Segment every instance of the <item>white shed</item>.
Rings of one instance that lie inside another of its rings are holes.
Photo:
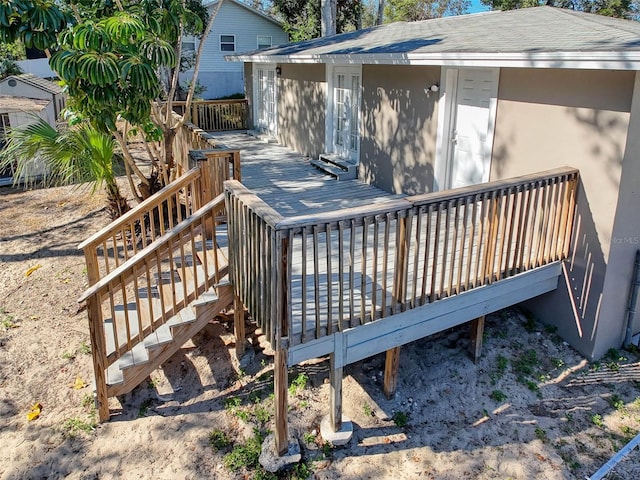
[[[47,117],[43,117],[50,125],[55,126],[60,113],[65,106],[66,96],[60,86],[54,82],[45,79],[32,74],[22,74],[20,75],[11,75],[0,81],[0,95],[4,95],[34,99],[47,100],[51,102],[50,108],[47,109]]]

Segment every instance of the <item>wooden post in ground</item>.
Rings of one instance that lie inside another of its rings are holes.
[[[234,297],[234,331],[236,344],[235,348],[237,357],[239,358],[245,353],[245,345],[246,335],[245,331],[244,308],[243,304],[237,293]]]
[[[278,455],[285,455],[288,451],[288,428],[287,421],[288,399],[287,356],[287,350],[276,350],[274,358],[275,422],[275,445]]]
[[[331,354],[329,359],[330,379],[330,410],[329,417],[331,429],[335,432],[342,430],[342,392],[343,370],[343,338],[341,333],[335,333],[335,351]]]
[[[108,421],[110,416],[109,412],[108,397],[106,379],[106,351],[105,338],[102,330],[103,326],[102,313],[98,295],[92,295],[87,300],[87,307],[91,345],[91,350],[95,377],[98,415],[100,422]]]
[[[481,351],[483,342],[483,337],[485,320],[485,316],[482,316],[475,319],[471,322],[471,341],[469,351],[471,357],[475,364],[477,363],[481,355]]]
[[[395,396],[397,384],[397,376],[399,368],[400,352],[400,347],[396,347],[386,352],[386,356],[384,378],[384,393],[387,399],[391,399]]]

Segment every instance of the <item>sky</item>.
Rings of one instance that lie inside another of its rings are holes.
[[[469,9],[468,13],[475,13],[489,10],[488,6],[482,4],[480,0],[472,0],[470,9]]]

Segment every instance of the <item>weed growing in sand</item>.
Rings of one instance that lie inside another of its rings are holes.
[[[490,398],[498,402],[501,402],[507,399],[507,395],[503,392],[500,390],[493,390],[489,396],[490,396]]]
[[[289,393],[292,395],[296,395],[299,390],[304,390],[308,384],[309,378],[306,374],[300,373],[291,383],[289,387]]]
[[[536,427],[534,431],[536,438],[546,443],[548,440],[548,438],[546,430],[540,427]]]
[[[160,387],[160,380],[156,378],[150,377],[150,378],[147,384],[147,388],[150,389],[156,389],[159,385]]]
[[[78,349],[77,348],[78,353],[85,355],[90,355],[91,353],[91,346],[88,344],[84,342],[81,342],[81,343]]]
[[[327,441],[325,441],[322,446],[322,451],[324,458],[330,458],[332,453],[332,448],[331,444]]]
[[[76,353],[74,352],[68,352],[66,351],[62,354],[62,358],[66,360],[72,360],[76,358]]]
[[[254,436],[249,439],[246,443],[235,445],[230,453],[224,456],[224,464],[227,469],[233,472],[239,472],[242,468],[249,469],[254,469],[260,466],[259,465],[258,461],[261,451],[262,443],[264,439],[261,433],[258,429],[254,429]]]
[[[65,421],[63,425],[63,433],[68,436],[73,437],[82,432],[88,434],[95,430],[97,425],[95,419],[93,418],[87,421],[82,419],[78,417],[73,417]]]
[[[303,439],[304,443],[308,444],[312,444],[315,443],[316,439],[316,435],[312,432],[305,432],[303,435]]]
[[[612,396],[607,399],[608,403],[614,408],[619,411],[622,411],[624,408],[624,402],[618,394],[613,394]]]
[[[374,416],[374,413],[372,408],[369,404],[365,402],[363,405],[363,411],[366,416],[371,417],[369,416]]]
[[[85,408],[95,408],[95,400],[92,394],[86,393],[83,397],[81,401],[81,406]]]
[[[524,315],[526,320],[524,326],[525,330],[530,333],[537,331],[537,323],[535,318],[531,312],[525,309],[521,309],[523,314]]]
[[[604,426],[604,422],[602,416],[599,414],[594,414],[593,416],[592,414],[591,420],[594,425],[600,428],[603,428]]]
[[[400,411],[396,411],[393,416],[392,419],[396,425],[397,426],[402,428],[408,425],[410,415],[406,412]]]
[[[148,411],[152,404],[152,399],[147,399],[142,402],[142,403],[139,408],[138,415],[138,419],[147,415]]]
[[[506,371],[508,364],[508,359],[500,354],[496,358],[496,371],[491,373],[490,376],[493,385],[499,380],[499,379],[503,377]]]
[[[227,434],[223,431],[219,429],[214,429],[209,435],[209,444],[214,450],[219,451],[227,448],[231,443],[231,442]]]
[[[621,355],[616,348],[610,348],[605,355],[605,359],[608,360],[606,364],[607,368],[617,373],[620,369],[620,362],[626,361],[628,359]]]
[[[5,315],[1,322],[2,326],[6,330],[17,327],[17,325],[14,320],[14,317],[11,315]]]

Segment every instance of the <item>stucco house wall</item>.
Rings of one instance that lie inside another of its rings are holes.
[[[277,104],[278,126],[277,130],[278,142],[304,155],[316,157],[324,151],[325,133],[324,129],[325,121],[327,88],[324,64],[303,65],[289,64],[280,64],[281,73],[277,81]]]
[[[426,92],[429,86],[440,81],[440,67],[429,66],[364,65],[362,70],[361,135],[359,178],[390,192],[414,194],[433,191],[438,105],[438,93]]]
[[[560,334],[589,357],[602,355],[595,343],[598,318],[605,319],[610,331],[620,332],[624,318],[624,305],[600,301],[604,288],[612,237],[615,210],[617,201],[631,107],[635,73],[631,71],[583,71],[555,69],[503,69],[500,74],[495,134],[491,164],[491,180],[502,179],[566,165],[579,168],[581,177],[571,256],[557,290],[526,304],[537,317],[558,326]]]

